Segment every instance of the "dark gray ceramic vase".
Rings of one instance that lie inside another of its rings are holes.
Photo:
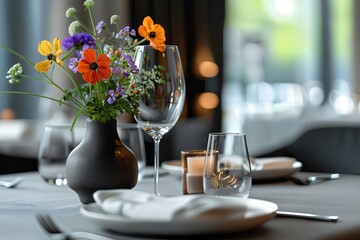
[[[131,189],[137,184],[138,174],[138,166],[136,158],[132,151],[123,144],[120,139],[117,130],[117,120],[112,120],[107,123],[99,123],[88,119],[86,133],[84,138],[80,144],[69,154],[66,164],[66,176],[69,187],[77,193],[82,203],[86,204],[94,202],[93,195],[94,192],[101,189]]]

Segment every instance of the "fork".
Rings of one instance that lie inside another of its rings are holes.
[[[1,180],[0,182],[0,186],[7,188],[11,188],[14,187],[19,184],[23,181],[23,178],[19,177],[11,181],[7,181]]]
[[[327,180],[331,180],[338,179],[340,176],[341,175],[337,173],[333,173],[333,174],[322,175],[318,176],[311,176],[304,179],[300,177],[296,177],[295,174],[289,177],[288,179],[296,184],[303,185],[310,185],[310,184],[315,182]]]
[[[45,230],[47,234],[51,236],[51,239],[56,240],[73,240],[78,239],[97,240],[115,240],[112,238],[110,238],[96,234],[93,233],[80,231],[68,232],[63,231],[52,219],[51,216],[45,213],[41,213],[43,214],[37,214],[35,217],[41,227]]]

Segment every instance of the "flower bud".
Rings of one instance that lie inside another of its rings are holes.
[[[70,7],[66,12],[65,15],[68,19],[69,18],[75,15],[76,9],[74,7]]]
[[[71,36],[75,34],[77,30],[81,25],[78,21],[73,21],[69,26],[69,30],[68,28],[69,33]]]
[[[92,8],[94,5],[94,1],[92,0],[87,0],[84,2],[84,6],[87,8]]]
[[[112,15],[110,19],[110,24],[114,24],[121,18],[117,15]]]

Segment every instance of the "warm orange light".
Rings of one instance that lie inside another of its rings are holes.
[[[213,62],[209,61],[204,61],[200,63],[199,68],[199,72],[201,76],[207,78],[211,78],[217,76],[219,72],[219,68],[217,64]]]
[[[198,103],[202,108],[207,109],[213,109],[217,107],[219,103],[219,99],[217,95],[213,93],[207,92],[208,93],[203,93],[199,96],[198,101]]]
[[[8,108],[3,109],[0,113],[0,119],[5,120],[11,120],[15,119],[15,112],[12,110]]]

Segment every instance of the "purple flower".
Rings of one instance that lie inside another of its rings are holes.
[[[107,101],[111,106],[116,100],[116,98],[115,91],[113,90],[109,90],[108,92],[110,96]]]
[[[115,91],[113,90],[109,90],[108,92],[110,96],[107,101],[111,106],[116,100],[117,96],[123,96],[124,94],[121,87],[117,87]]]
[[[71,70],[75,73],[77,73],[78,69],[78,63],[79,59],[75,57],[71,58],[70,58],[68,62],[68,66],[70,70]]]
[[[63,43],[63,48],[69,51],[74,47],[76,47],[77,50],[84,50],[87,48],[95,48],[96,46],[94,38],[89,34],[85,33],[77,33],[73,35],[64,39],[63,38],[62,45]]]
[[[122,88],[118,86],[116,89],[116,93],[117,93],[121,96],[123,96],[124,95],[123,90]]]
[[[101,30],[104,30],[106,25],[104,21],[100,21],[97,25],[96,28],[97,34],[99,34],[103,31]]]
[[[127,62],[132,73],[137,74],[139,73],[139,69],[138,68],[135,64],[135,63],[132,57],[130,57],[132,56],[124,53],[122,53],[122,55],[123,59]]]
[[[115,68],[112,68],[112,72],[115,76],[119,76],[124,74],[124,70],[123,69],[121,66],[119,66]]]
[[[127,41],[131,40],[131,36],[136,36],[136,31],[134,29],[130,29],[130,28],[131,27],[127,26],[125,27],[118,32],[115,36],[116,38],[121,39],[125,39]]]
[[[121,63],[119,66],[112,68],[112,72],[115,76],[119,76],[123,75],[125,78],[129,77],[131,73],[136,74],[140,73],[139,72],[139,70],[135,63],[133,59],[130,55],[123,53],[121,55],[122,58]]]

